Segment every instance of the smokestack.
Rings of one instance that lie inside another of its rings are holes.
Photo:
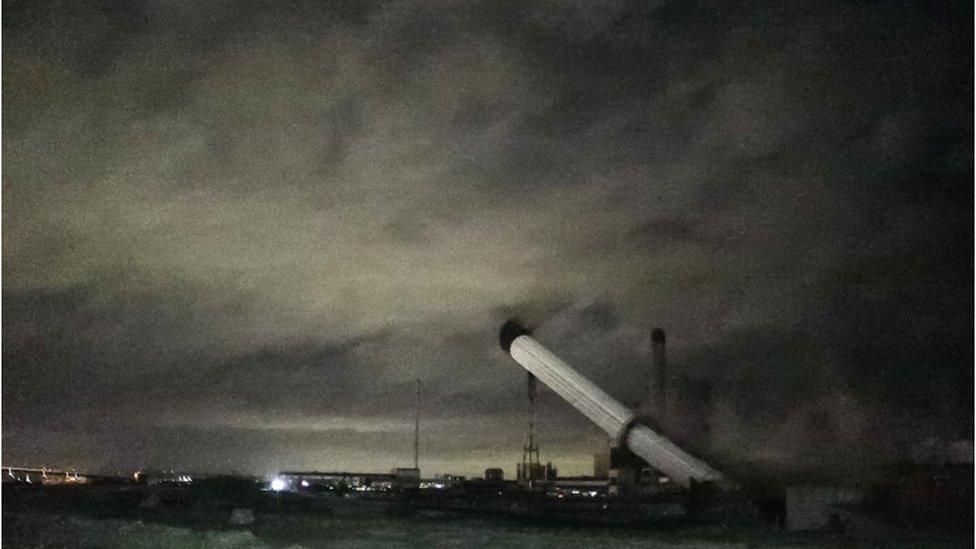
[[[501,346],[512,358],[601,428],[613,439],[626,446],[650,465],[670,478],[679,485],[690,487],[692,481],[722,481],[722,475],[700,460],[685,452],[647,426],[640,423],[634,412],[628,409],[581,375],[534,339],[527,330],[514,320],[510,320],[502,326],[499,337]]]
[[[668,408],[667,393],[666,335],[662,328],[654,328],[651,333],[651,354],[650,377],[647,398],[647,409],[662,427],[667,424],[667,412]]]

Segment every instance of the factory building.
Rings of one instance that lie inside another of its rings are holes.
[[[484,481],[494,483],[499,483],[504,482],[504,473],[503,469],[499,468],[489,468],[485,470]]]
[[[420,481],[420,469],[416,467],[410,467],[406,468],[395,468],[390,472],[393,477],[393,486],[396,488],[418,488]]]
[[[281,490],[304,489],[324,489],[340,491],[348,490],[363,491],[389,490],[393,488],[397,479],[396,473],[386,474],[378,473],[336,472],[320,472],[316,471],[300,472],[293,472],[287,471],[278,473],[272,482],[273,486],[279,486]]]
[[[534,483],[541,481],[552,481],[556,479],[557,475],[557,469],[553,466],[551,462],[545,464],[537,463],[529,463],[527,467],[523,467],[521,463],[517,464],[517,472],[516,479],[520,485],[530,486]]]

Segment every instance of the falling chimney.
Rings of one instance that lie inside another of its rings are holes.
[[[666,344],[666,338],[664,330],[660,328],[654,328],[651,333],[651,355],[650,376],[647,399],[648,403],[647,409],[653,416],[656,421],[663,425],[667,423],[667,388],[666,384],[667,376],[666,354],[665,350]]]
[[[723,475],[704,462],[681,449],[645,422],[634,411],[620,403],[586,378],[532,337],[531,332],[511,319],[503,325],[499,334],[499,343],[512,359],[592,421],[614,440],[618,446],[626,449],[669,478],[679,486],[689,488],[696,483],[707,482],[724,483]]]

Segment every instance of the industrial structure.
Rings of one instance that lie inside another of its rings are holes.
[[[628,408],[607,394],[538,342],[518,322],[510,321],[501,328],[500,344],[526,371],[526,433],[515,479],[506,479],[503,469],[490,466],[479,479],[447,474],[422,477],[419,466],[421,386],[416,382],[412,466],[394,468],[388,472],[284,471],[263,479],[189,474],[172,471],[138,471],[131,476],[113,477],[44,468],[2,467],[4,494],[22,508],[81,502],[88,508],[116,507],[125,517],[152,520],[163,510],[168,520],[176,515],[197,521],[200,508],[219,510],[234,524],[248,524],[264,514],[280,517],[282,512],[348,517],[405,516],[494,517],[576,525],[584,524],[671,528],[703,524],[730,526],[765,524],[798,531],[825,530],[836,534],[871,535],[883,540],[894,533],[912,534],[922,526],[938,534],[970,528],[972,513],[973,441],[929,439],[912,453],[912,462],[889,462],[876,480],[851,482],[820,472],[780,474],[761,463],[756,466],[730,460],[719,462],[735,483],[696,455],[715,460],[723,454],[708,450],[712,385],[668,365],[665,332],[657,327],[650,332],[650,348],[640,401]],[[537,408],[539,379],[608,434],[607,450],[595,455],[593,476],[557,477],[555,468],[540,461]],[[403,414],[409,414],[409,399],[405,399]]]
[[[19,483],[43,485],[66,484],[87,484],[98,478],[111,478],[105,476],[100,477],[86,473],[56,469],[23,467],[3,466],[2,483]]]
[[[723,475],[701,460],[684,451],[652,428],[647,420],[626,407],[581,375],[569,365],[534,339],[529,331],[513,319],[502,325],[499,336],[500,345],[513,359],[606,432],[619,447],[625,447],[678,485],[688,488],[694,483],[724,483]]]
[[[651,333],[651,366],[648,372],[646,389],[644,393],[644,402],[640,404],[641,412],[654,419],[661,425],[667,425],[668,416],[668,372],[666,358],[666,338],[664,330],[660,328],[654,328]]]
[[[641,397],[634,406],[635,413],[654,430],[688,452],[707,454],[711,449],[712,387],[710,381],[693,377],[668,366],[665,330],[655,326],[650,333],[650,352]],[[617,441],[612,439],[610,447],[596,454],[594,464],[594,476],[606,478],[610,481],[610,493],[620,495],[659,490],[669,479]]]
[[[420,382],[419,378],[416,382],[415,407],[414,451],[414,467],[418,472],[419,477],[419,444],[420,422]]]
[[[556,470],[551,463],[541,464],[536,433],[535,414],[535,408],[537,392],[537,379],[531,372],[527,372],[526,378],[528,409],[527,430],[521,461],[516,467],[516,481],[523,486],[530,487],[541,481],[550,481],[556,479]]]

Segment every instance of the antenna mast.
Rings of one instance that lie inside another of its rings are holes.
[[[420,411],[420,380],[417,378],[416,385],[415,431],[414,444],[414,468],[419,470],[419,433]]]
[[[535,420],[536,378],[530,371],[527,375],[527,385],[528,407],[527,441],[523,449],[522,461],[520,470],[517,476],[519,480],[527,484],[532,481],[540,478],[541,470],[541,465],[539,459],[539,448],[535,438]]]

